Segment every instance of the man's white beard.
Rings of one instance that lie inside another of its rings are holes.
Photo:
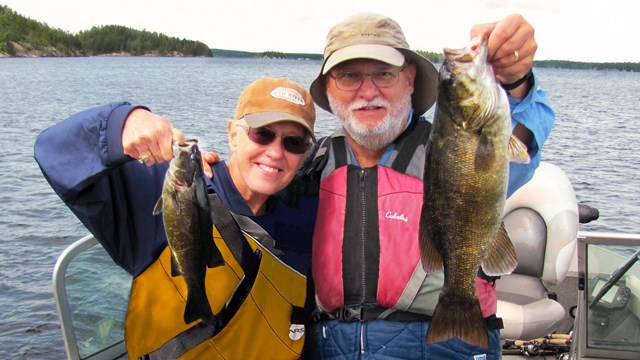
[[[410,91],[405,91],[400,101],[393,106],[390,105],[388,101],[378,98],[369,102],[361,100],[356,101],[348,105],[340,102],[329,94],[327,94],[331,109],[341,122],[344,129],[353,139],[356,143],[370,150],[377,151],[386,147],[390,144],[404,131],[411,107],[411,95]],[[378,106],[388,109],[387,115],[377,124],[371,128],[361,123],[359,123],[353,111],[368,106]]]

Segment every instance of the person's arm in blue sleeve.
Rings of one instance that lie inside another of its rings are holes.
[[[526,97],[520,99],[509,97],[512,119],[512,130],[520,124],[530,131],[532,135],[530,143],[526,144],[530,158],[530,162],[526,164],[510,162],[509,179],[507,197],[511,196],[515,191],[531,179],[540,162],[541,156],[541,150],[544,143],[549,135],[555,119],[555,114],[547,99],[546,94],[538,88],[538,80],[534,73],[531,87]]]
[[[83,111],[43,131],[38,137],[35,144],[34,155],[45,177],[54,190],[88,229],[101,243],[116,262],[135,277],[159,254],[165,240],[161,217],[152,215],[153,208],[161,193],[163,179],[167,164],[147,167],[124,154],[121,137],[124,124],[129,114],[137,108],[128,103],[114,103]]]
[[[534,73],[529,77],[537,47],[534,28],[519,14],[511,14],[497,22],[474,25],[471,30],[471,38],[477,41],[483,38],[487,38],[488,46],[488,60],[496,78],[508,92],[512,119],[512,133],[527,145],[531,161],[527,164],[510,163],[509,183],[507,197],[531,179],[540,162],[541,149],[550,131],[554,121],[555,115],[543,91],[538,88],[538,80]]]

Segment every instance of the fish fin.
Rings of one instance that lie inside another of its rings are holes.
[[[508,147],[509,157],[512,162],[527,164],[531,161],[528,152],[528,148],[522,141],[512,134],[510,138]]]
[[[222,255],[219,249],[213,240],[212,238],[211,241],[211,246],[209,246],[207,250],[208,254],[208,256],[206,264],[208,268],[213,268],[225,265],[225,263]]]
[[[204,260],[208,268],[213,268],[225,265],[224,259],[221,252],[217,246],[213,237],[213,227],[214,225],[212,221],[210,211],[202,206],[199,212],[200,219],[199,223],[200,225],[201,243],[203,247]]]
[[[485,172],[491,171],[496,160],[495,147],[493,143],[486,134],[482,133],[480,136],[478,145],[476,149],[475,160],[474,166],[476,171]]]
[[[170,259],[171,257],[171,276],[174,277],[183,275],[178,263],[175,257],[172,252]]]
[[[482,268],[485,273],[490,276],[496,276],[510,274],[517,267],[517,258],[515,249],[503,224],[502,221],[494,238],[490,243],[486,254],[481,263]]]
[[[484,321],[478,300],[458,295],[442,293],[434,311],[433,317],[427,332],[426,343],[431,344],[442,342],[450,339],[456,337],[468,344],[476,345],[485,349],[489,348],[488,330]]]
[[[437,249],[433,240],[429,234],[428,226],[422,225],[425,221],[421,221],[420,230],[420,241],[421,259],[423,268],[427,274],[442,271],[444,267],[443,262],[443,258],[441,254]],[[423,209],[424,212],[428,210]]]
[[[153,210],[153,214],[154,216],[159,214],[162,212],[162,208],[163,204],[162,196],[161,196],[156,203]]]
[[[215,320],[206,294],[203,289],[198,289],[201,291],[195,291],[191,288],[187,295],[186,305],[184,315],[185,324],[189,324],[197,320],[201,320],[207,324],[213,324]]]

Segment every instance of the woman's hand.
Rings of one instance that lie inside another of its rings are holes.
[[[158,163],[171,160],[173,156],[172,146],[173,140],[184,140],[184,136],[183,132],[175,128],[168,119],[162,116],[152,113],[144,109],[140,108],[132,111],[128,116],[125,122],[122,133],[122,142],[123,150],[125,154],[144,163],[148,166]]]

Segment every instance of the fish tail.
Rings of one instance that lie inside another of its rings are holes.
[[[478,346],[484,349],[488,349],[489,345],[488,330],[484,321],[478,300],[458,295],[453,295],[449,294],[440,297],[439,301],[434,311],[433,317],[427,333],[426,342],[430,344],[446,341],[452,338],[456,337],[466,343]]]
[[[187,295],[186,308],[185,307],[184,318],[185,324],[189,324],[197,320],[201,320],[208,324],[212,324],[214,321],[214,316],[211,309],[208,299],[203,291],[194,291],[191,288]]]

